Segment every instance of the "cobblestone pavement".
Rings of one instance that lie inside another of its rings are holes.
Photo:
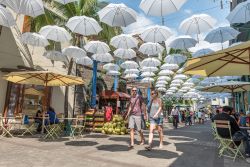
[[[143,146],[136,145],[135,149],[128,151],[129,136],[111,136],[100,134],[86,134],[83,138],[79,139],[61,138],[55,141],[43,140],[37,137],[13,138],[0,138],[0,167],[54,167],[74,167],[79,166],[104,167],[108,166],[121,167],[125,166],[142,167],[152,166],[163,167],[233,167],[237,166],[244,167],[250,167],[244,160],[237,160],[234,162],[230,159],[218,158],[217,149],[217,143],[213,141],[210,130],[210,125],[209,122],[204,125],[196,125],[189,127],[184,127],[174,130],[172,129],[170,124],[166,124],[164,132],[164,149],[158,149],[158,137],[156,133],[154,144],[155,148],[151,151],[145,151]],[[143,133],[147,136],[148,132]]]

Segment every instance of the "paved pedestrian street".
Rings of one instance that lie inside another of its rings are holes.
[[[13,166],[18,167],[60,167],[86,166],[97,167],[116,166],[118,167],[123,166],[146,167],[144,166],[171,167],[229,167],[233,166],[248,167],[249,165],[243,160],[237,159],[235,163],[230,159],[218,158],[216,141],[214,142],[210,132],[210,124],[206,123],[205,125],[196,125],[189,127],[183,127],[176,130],[172,129],[170,124],[164,131],[164,149],[157,149],[158,141],[157,133],[154,143],[154,149],[151,151],[145,151],[144,146],[135,145],[135,149],[129,151],[128,148],[129,136],[111,136],[100,134],[87,134],[82,138],[78,139],[62,138],[55,141],[41,139],[36,137],[14,138],[0,138],[0,152],[1,150],[0,163],[0,167],[9,167]],[[145,135],[149,135],[146,131]]]

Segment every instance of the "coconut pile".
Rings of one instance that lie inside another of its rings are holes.
[[[128,130],[125,125],[126,122],[124,121],[122,116],[120,115],[114,115],[112,121],[110,122],[105,123],[102,129],[102,133],[105,134],[122,135],[124,135],[128,133]]]

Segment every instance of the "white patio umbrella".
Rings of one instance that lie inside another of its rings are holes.
[[[108,63],[104,65],[103,64],[103,69],[107,71],[116,71],[120,70],[120,67],[116,64],[112,63]]]
[[[163,87],[160,87],[156,89],[161,92],[166,92],[167,90],[167,89]]]
[[[147,43],[142,44],[139,49],[140,52],[146,55],[152,56],[153,55],[157,55],[162,53],[164,49],[164,47],[163,47],[158,43],[147,42]]]
[[[104,63],[108,63],[114,60],[114,59],[110,53],[104,53],[100,54],[96,54],[92,55],[93,60],[94,60]]]
[[[134,50],[130,49],[125,49],[119,48],[120,49],[116,49],[114,52],[114,56],[122,59],[131,59],[136,57],[136,52]]]
[[[118,71],[115,71],[111,70],[113,71],[109,71],[105,74],[112,76],[118,76],[122,74]]]
[[[170,64],[167,63],[163,64],[160,68],[164,70],[166,69],[169,70],[175,70],[179,68],[178,64]]]
[[[69,3],[76,2],[79,0],[53,0],[57,2],[65,5]]]
[[[169,89],[165,92],[170,93],[174,93],[175,91],[176,90],[171,90]]]
[[[173,40],[169,43],[168,47],[176,49],[186,50],[192,47],[195,47],[197,43],[197,41],[196,40],[192,38],[187,36],[182,36],[184,37],[180,36],[182,37],[178,37]]]
[[[240,33],[240,32],[231,27],[227,26],[229,27],[219,27],[215,29],[208,33],[204,40],[209,42],[212,43],[221,43],[222,47],[223,50],[223,43],[230,40],[235,39]]]
[[[184,93],[188,92],[188,90],[180,89],[177,91],[180,92]]]
[[[152,72],[144,72],[139,76],[144,77],[154,77],[156,75]]]
[[[126,74],[124,78],[129,79],[134,79],[138,77],[138,75],[136,74]]]
[[[71,17],[66,24],[66,28],[67,26],[72,32],[83,35],[83,36],[96,35],[103,29],[101,27],[96,20],[90,17],[84,16],[73,16],[75,17]]]
[[[183,85],[183,86],[188,87],[193,87],[194,85],[194,83],[190,82],[185,82]]]
[[[170,81],[172,79],[170,77],[166,76],[161,76],[156,80],[158,81],[162,81],[160,80],[166,81]]]
[[[135,69],[139,68],[139,65],[134,61],[127,61],[123,62],[120,66],[121,68],[126,69]]]
[[[209,48],[204,48],[199,50],[198,50],[194,53],[192,55],[193,58],[200,57],[214,52],[215,51]]]
[[[161,81],[157,81],[156,84],[161,84],[165,85],[169,83],[168,82],[163,80],[159,80]]]
[[[156,84],[155,87],[157,88],[162,87],[166,87],[166,85],[164,84]]]
[[[60,52],[58,51],[48,51],[44,52],[43,56],[51,60],[55,61],[68,62],[68,61],[67,57]]]
[[[170,84],[170,87],[180,87],[182,85],[179,83],[174,83]]]
[[[179,89],[176,87],[170,87],[169,90],[172,90],[177,91]]]
[[[124,72],[124,74],[139,74],[141,72],[137,69],[126,69]]]
[[[145,77],[147,78],[143,78],[141,81],[141,83],[149,83],[154,82],[154,79],[149,77]]]
[[[87,54],[83,49],[76,46],[70,46],[68,47],[63,49],[62,52],[62,53],[68,57],[69,59],[73,58],[74,59],[81,58],[85,56],[87,56]]]
[[[141,33],[140,38],[145,42],[152,42],[154,43],[166,41],[172,34],[171,30],[167,27],[163,26],[161,26],[155,25],[157,26],[150,27],[145,30]]]
[[[171,92],[166,92],[165,96],[166,95],[173,95],[175,93]]]
[[[176,84],[183,84],[185,82],[180,79],[174,79],[174,81],[173,79],[171,83]]]
[[[128,7],[124,4],[113,4],[111,3],[99,11],[98,14],[101,22],[105,23],[113,27],[117,26],[120,27],[125,27],[135,22],[136,22],[137,17],[137,13],[132,9]]]
[[[37,33],[26,32],[24,33],[20,36],[20,38],[22,42],[22,43],[27,44],[32,46],[41,47],[45,47],[49,45],[49,43],[47,39],[43,36]]]
[[[14,18],[11,13],[10,13],[8,9],[7,9],[1,5],[0,6],[0,24],[1,26],[10,27],[16,25],[15,19]]]
[[[66,42],[72,39],[71,35],[63,28],[55,25],[49,25],[42,27],[39,32],[39,34],[43,35],[45,38],[56,42]]]
[[[230,13],[226,18],[230,23],[230,24],[239,23],[246,23],[250,21],[250,8],[249,10],[250,1],[248,0],[247,1],[239,3]]]
[[[182,74],[178,74],[174,76],[174,79],[179,79],[184,80],[188,78],[186,75]]]
[[[42,0],[9,0],[7,1],[8,0],[2,2],[2,3],[12,9],[15,13],[20,14],[26,15],[28,16],[35,17],[44,14],[44,8]]]
[[[142,66],[145,67],[143,66],[148,67],[156,67],[160,65],[162,63],[156,58],[148,58],[144,59],[141,63],[141,67]]]
[[[109,46],[105,43],[100,41],[91,41],[87,43],[84,47],[86,50],[87,51],[91,53],[98,54],[103,54],[109,52],[110,50]]]
[[[93,63],[93,62],[89,57],[85,56],[81,58],[78,58],[75,60],[77,64],[79,64],[87,66],[91,66]]]
[[[163,60],[167,63],[172,64],[179,64],[184,63],[187,59],[187,57],[180,54],[171,54],[173,55],[169,55]]]
[[[160,76],[173,75],[175,73],[173,71],[169,70],[162,70],[157,74]]]
[[[156,67],[142,67],[141,70],[143,72],[154,72],[158,71],[158,68]]]
[[[179,27],[180,31],[187,35],[200,34],[207,31],[211,29],[215,26],[216,22],[216,20],[212,17],[210,15],[204,14],[200,14],[198,15],[193,15],[190,17],[181,22],[180,26]]]
[[[111,39],[110,44],[116,48],[128,49],[133,48],[137,48],[138,43],[137,39],[136,39],[130,35],[126,34],[122,34],[117,36],[116,36]]]

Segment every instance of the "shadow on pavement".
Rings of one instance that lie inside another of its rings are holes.
[[[69,141],[69,138],[65,138],[61,137],[62,138],[53,139],[49,139],[39,138],[38,141],[45,142],[62,142]]]
[[[193,141],[195,139],[191,138],[177,137],[169,137],[169,139],[179,141]]]
[[[130,142],[130,138],[128,137],[110,137],[109,140],[120,142],[124,142],[129,143]]]
[[[165,150],[157,150],[153,149],[152,151],[142,150],[138,151],[137,154],[148,158],[152,158],[165,159],[169,159],[178,157],[178,154],[176,153]]]
[[[94,146],[99,144],[99,143],[91,141],[68,141],[70,142],[66,142],[65,145],[72,146]]]
[[[107,151],[114,152],[128,151],[128,149],[129,151],[128,146],[124,145],[112,144],[108,145],[104,145],[98,146],[96,148],[99,150]]]
[[[87,135],[86,135],[82,138],[107,138],[110,136],[103,134],[89,134]]]

